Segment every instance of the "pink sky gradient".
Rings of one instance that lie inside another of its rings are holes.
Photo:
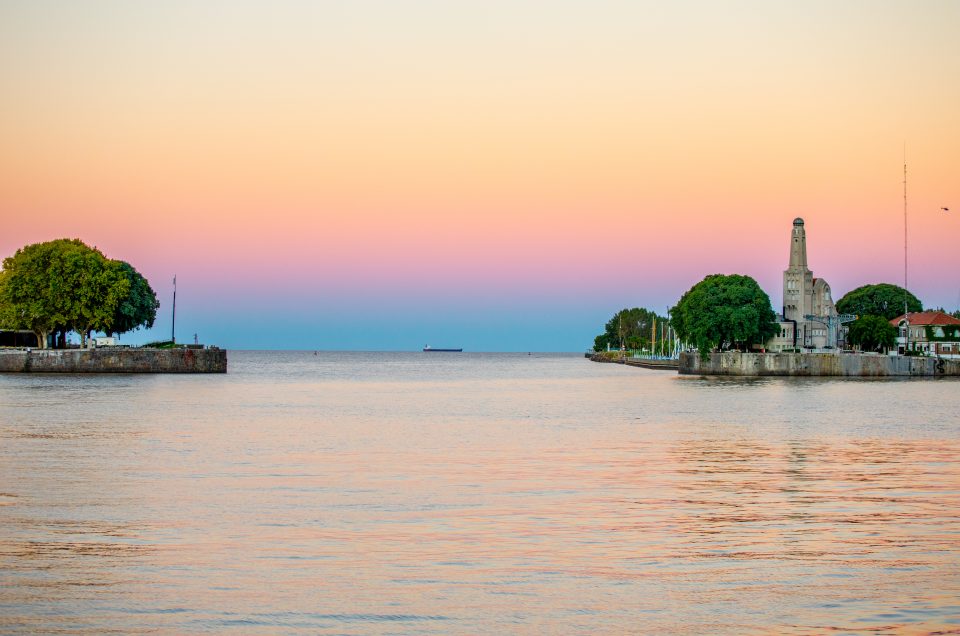
[[[478,348],[584,348],[617,308],[638,305],[662,310],[707,273],[752,274],[779,307],[791,222],[798,215],[806,219],[810,268],[830,282],[837,296],[867,282],[903,282],[903,142],[910,170],[910,288],[929,306],[956,309],[960,298],[960,190],[960,41],[955,36],[960,6],[949,2],[843,4],[682,3],[674,7],[612,1],[595,3],[349,3],[102,3],[86,6],[11,1],[0,8],[0,249],[5,256],[26,243],[75,236],[137,266],[165,298],[174,272],[189,289],[205,334],[235,347],[264,321],[283,332],[290,308],[326,318],[307,348],[339,348],[319,332],[335,333],[357,320],[385,334],[389,329],[369,316],[379,307],[383,321],[443,331],[480,313],[503,330],[474,339]],[[421,343],[375,338],[377,348],[408,348]],[[471,333],[449,335],[469,343]]]

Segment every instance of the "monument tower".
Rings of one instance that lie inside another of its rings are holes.
[[[838,342],[839,324],[829,285],[821,278],[815,278],[808,266],[804,220],[798,217],[794,219],[791,234],[789,264],[783,275],[783,308],[780,321],[780,333],[766,344],[770,351],[794,350],[800,348],[811,350],[834,347]]]
[[[807,264],[806,237],[803,219],[798,217],[793,222],[791,237],[789,267],[783,272],[783,315],[786,319],[800,322],[804,321],[804,316],[812,313],[812,294],[814,282],[812,273]]]

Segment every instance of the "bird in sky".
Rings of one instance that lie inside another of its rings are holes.
[[[941,207],[941,210],[947,212],[949,212],[949,208],[947,207]]]

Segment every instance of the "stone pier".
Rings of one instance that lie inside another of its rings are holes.
[[[227,373],[227,351],[213,347],[204,349],[184,348],[164,349],[132,348],[121,348],[49,350],[20,350],[0,351],[0,373]]]
[[[726,376],[837,376],[860,377],[931,377],[960,376],[960,361],[933,357],[895,356],[872,354],[860,354],[764,353],[714,352],[705,360],[697,353],[682,353],[680,357],[679,373],[683,375]]]

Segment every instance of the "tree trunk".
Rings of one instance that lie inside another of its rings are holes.
[[[38,346],[39,349],[47,349],[46,344],[48,332],[41,330],[34,330],[33,332],[37,338]]]

